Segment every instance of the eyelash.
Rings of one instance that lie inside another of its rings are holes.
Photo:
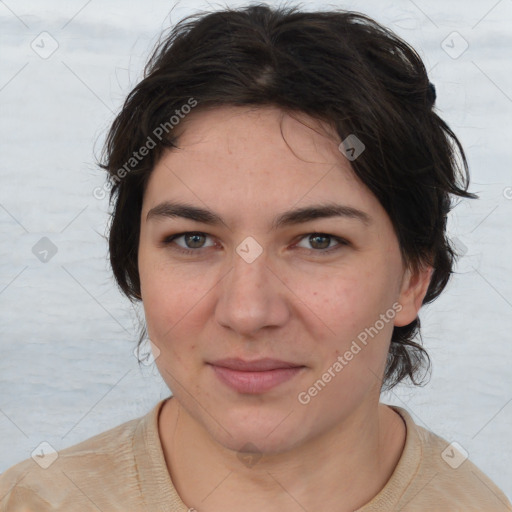
[[[189,255],[200,252],[203,249],[208,249],[204,247],[195,249],[185,249],[179,246],[171,247],[173,241],[186,235],[203,235],[210,236],[206,233],[193,231],[191,232],[184,232],[169,236],[162,240],[162,245],[165,247],[170,247],[174,251],[184,254]],[[322,237],[327,237],[338,242],[338,245],[327,249],[310,250],[319,255],[328,255],[340,249],[345,246],[349,246],[350,244],[347,240],[330,234],[317,232],[313,232],[302,235],[297,243],[301,242],[305,238],[314,235],[319,235]]]

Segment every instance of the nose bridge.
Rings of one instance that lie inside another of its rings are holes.
[[[261,309],[260,301],[266,302],[270,298],[268,293],[273,294],[270,289],[268,275],[269,271],[267,267],[268,262],[265,254],[261,254],[253,260],[246,259],[238,254],[234,255],[232,262],[232,269],[227,278],[225,291],[227,298],[235,303],[240,307],[255,309]]]
[[[245,257],[246,253],[238,251],[247,247],[241,243],[232,259],[232,268],[221,282],[220,295],[218,301],[216,313],[218,322],[239,332],[252,332],[269,325],[277,325],[285,320],[286,306],[283,301],[282,291],[277,285],[276,280],[269,268],[266,254],[262,252],[254,258],[254,252],[250,258]]]

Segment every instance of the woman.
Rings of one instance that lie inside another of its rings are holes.
[[[323,509],[337,511],[511,511],[512,507],[503,493],[470,461],[462,448],[417,425],[404,409],[379,403],[380,393],[407,378],[418,384],[418,373],[428,365],[428,354],[414,339],[419,332],[418,310],[439,296],[449,280],[454,254],[445,233],[451,195],[469,198],[467,164],[458,139],[434,111],[435,91],[418,56],[407,44],[366,16],[345,12],[302,13],[297,9],[253,6],[201,15],[182,21],[158,47],[147,65],[145,78],[129,95],[109,134],[102,166],[108,171],[114,208],[109,238],[111,264],[120,289],[132,300],[142,301],[156,365],[173,394],[147,414],[62,451],[50,464],[23,461],[0,476],[1,510],[202,511],[291,511]],[[457,168],[456,149],[463,167]]]

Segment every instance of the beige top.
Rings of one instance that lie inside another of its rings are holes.
[[[50,511],[73,512],[113,512],[188,512],[188,508],[182,501],[174,487],[167,469],[158,431],[158,416],[165,399],[157,404],[147,415],[127,422],[59,452],[57,457],[45,470],[31,458],[17,464],[0,475],[0,512],[45,512]],[[405,446],[399,462],[386,486],[367,504],[354,512],[385,512],[389,511],[414,512],[512,512],[512,506],[503,493],[469,460],[462,457],[446,440],[415,424],[407,410],[390,405],[405,420],[407,431]],[[50,455],[42,455],[43,465],[51,461]]]

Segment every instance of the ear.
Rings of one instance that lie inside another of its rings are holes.
[[[394,326],[400,327],[407,325],[416,319],[429,286],[433,271],[433,266],[425,266],[415,272],[408,268],[403,274],[398,301],[403,308],[395,316]]]

